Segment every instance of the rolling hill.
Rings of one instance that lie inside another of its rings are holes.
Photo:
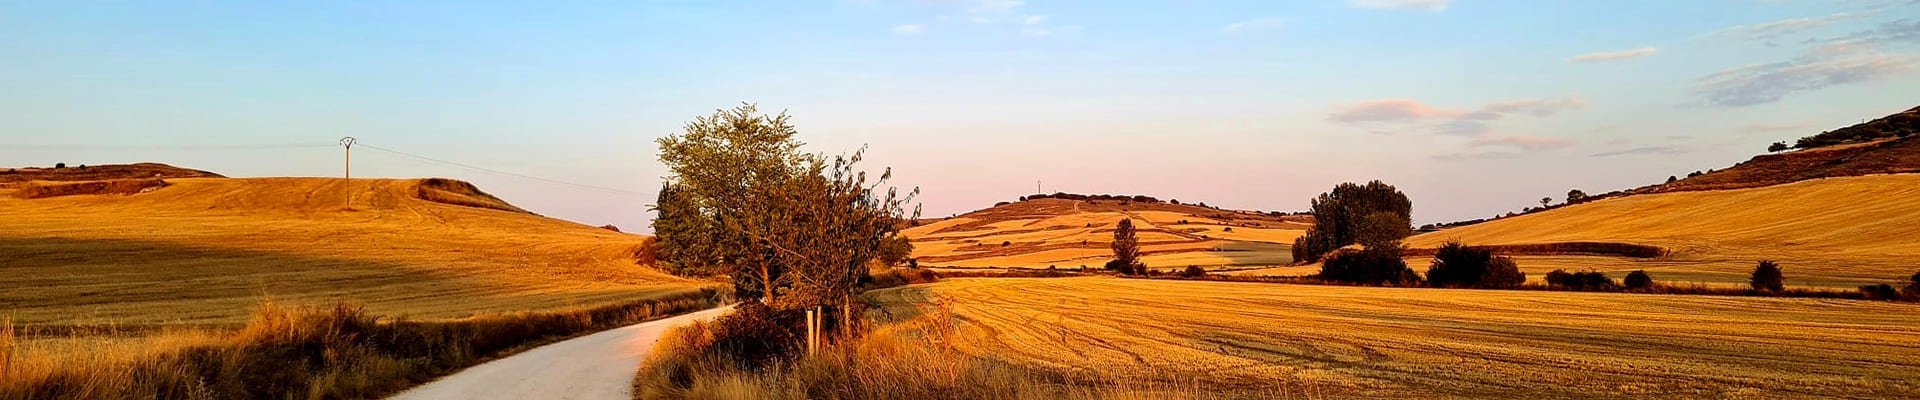
[[[376,313],[424,318],[458,317],[477,313],[596,305],[666,296],[706,285],[651,270],[647,245],[653,239],[544,217],[518,209],[463,182],[441,179],[221,178],[150,178],[151,166],[135,176],[93,176],[89,178],[139,178],[84,182],[13,182],[0,185],[0,307],[15,323],[27,326],[115,325],[120,327],[177,324],[228,324],[238,322],[263,300],[292,303],[359,302]],[[139,184],[91,184],[100,182],[135,182]]]
[[[1406,242],[1415,249],[1431,248],[1454,238],[1471,245],[1507,246],[1536,280],[1539,273],[1556,268],[1587,269],[1621,273],[1644,268],[1657,279],[1742,284],[1758,259],[1778,260],[1785,266],[1789,285],[1845,288],[1904,280],[1920,269],[1920,203],[1920,143],[1920,117],[1917,109],[1827,133],[1822,145],[1797,151],[1761,155],[1727,168],[1580,203],[1415,236]],[[1613,250],[1654,247],[1657,255],[1621,253]]]
[[[1038,198],[1003,204],[949,218],[923,222],[902,232],[916,246],[913,254],[922,266],[970,268],[1006,267],[1049,268],[1099,267],[1111,258],[1110,245],[1114,228],[1121,218],[1134,220],[1145,264],[1157,269],[1176,269],[1192,265],[1213,268],[1281,265],[1291,262],[1290,244],[1311,225],[1311,217],[1230,210],[1169,202],[1082,198]]]

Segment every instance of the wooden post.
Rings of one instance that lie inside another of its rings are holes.
[[[818,315],[816,309],[809,309],[806,311],[807,319],[806,337],[807,345],[807,353],[810,357],[814,355],[816,347],[816,336]]]

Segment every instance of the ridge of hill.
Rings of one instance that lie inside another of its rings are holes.
[[[1043,197],[1010,202],[944,219],[916,221],[916,225],[901,232],[915,244],[913,255],[922,266],[965,268],[1010,267],[1100,268],[1111,256],[1110,244],[1115,226],[1123,217],[1135,221],[1144,263],[1158,270],[1198,266],[1214,268],[1289,264],[1291,242],[1311,225],[1312,217],[1211,208],[1195,205],[1117,199],[1076,199]]]
[[[219,178],[223,176],[211,172],[177,167],[159,163],[137,163],[129,164],[59,167],[32,167],[0,168],[0,189],[31,181],[98,181],[124,179],[181,178]]]
[[[447,319],[478,313],[596,305],[665,296],[703,287],[706,283],[674,277],[648,267],[652,237],[628,234],[530,214],[464,182],[444,179],[227,178],[165,178],[165,186],[132,194],[76,195],[28,199],[4,195],[19,188],[0,188],[0,255],[0,304],[17,324],[54,326],[105,323],[122,326],[235,323],[263,299],[296,303],[357,302],[380,314]]]

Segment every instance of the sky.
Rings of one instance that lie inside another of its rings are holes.
[[[1035,192],[1142,194],[1240,209],[1304,210],[1310,198],[1341,182],[1381,179],[1410,195],[1417,224],[1487,217],[1581,190],[1597,193],[1661,182],[1668,176],[1731,165],[1785,141],[1920,106],[1920,0],[1672,0],[1546,1],[1442,0],[1180,1],[907,0],[575,2],[49,2],[0,0],[0,166],[161,162],[237,176],[337,176],[344,165],[338,139],[352,135],[362,144],[488,169],[481,171],[359,148],[352,159],[355,177],[446,177],[466,180],[525,209],[582,223],[646,232],[649,204],[666,173],[654,142],[698,116],[747,102],[790,115],[809,151],[834,154],[866,148],[869,169],[893,168],[896,186],[919,188],[926,217],[960,214]]]

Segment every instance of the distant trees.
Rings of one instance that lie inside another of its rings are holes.
[[[1292,251],[1295,262],[1313,262],[1330,251],[1347,245],[1357,243],[1370,247],[1396,241],[1411,234],[1411,202],[1405,195],[1392,186],[1376,180],[1366,184],[1342,183],[1329,192],[1320,195],[1311,201],[1311,213],[1315,218],[1315,225],[1295,241]]]
[[[1206,275],[1206,270],[1198,266],[1192,266],[1190,265],[1181,272],[1180,276],[1184,277],[1193,278],[1202,277]]]
[[[1654,283],[1651,277],[1643,270],[1637,270],[1628,274],[1623,281],[1625,288],[1629,290],[1641,290],[1651,288]]]
[[[1780,142],[1774,142],[1767,148],[1767,152],[1771,153],[1775,153],[1785,151],[1791,148],[1786,142],[1782,141]]]
[[[1337,252],[1325,260],[1318,275],[1320,279],[1337,282],[1372,284],[1414,284],[1421,281],[1421,277],[1407,266],[1402,258],[1404,250],[1398,241],[1371,245],[1362,250]]]
[[[63,169],[67,167],[68,166],[64,163],[55,163],[57,164],[53,167],[56,169]]]
[[[1562,269],[1557,269],[1548,273],[1545,278],[1549,285],[1574,290],[1591,290],[1598,291],[1615,289],[1619,286],[1613,279],[1602,272],[1592,271],[1574,272],[1570,273]]]
[[[1776,292],[1784,290],[1784,281],[1783,270],[1777,262],[1770,260],[1761,260],[1757,264],[1755,269],[1750,276],[1750,285],[1753,290],[1760,291],[1771,291]]]
[[[1129,218],[1123,218],[1118,222],[1110,247],[1115,258],[1107,264],[1107,268],[1115,270],[1123,274],[1144,274],[1145,267],[1139,260],[1138,238],[1134,225]]]
[[[1449,241],[1438,248],[1426,274],[1426,278],[1429,284],[1435,287],[1470,287],[1509,288],[1518,286],[1525,282],[1526,276],[1519,270],[1516,262],[1509,257],[1495,255],[1491,249],[1466,246],[1458,241]]]
[[[1585,201],[1590,196],[1586,193],[1578,189],[1571,189],[1566,196],[1566,204],[1573,204]]]

